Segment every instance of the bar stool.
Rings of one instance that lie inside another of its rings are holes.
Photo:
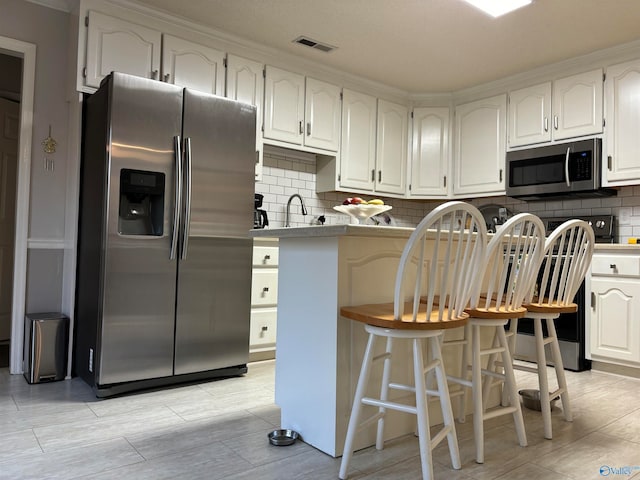
[[[453,416],[442,358],[439,340],[445,329],[463,326],[469,317],[465,310],[483,260],[487,241],[486,225],[480,212],[471,205],[457,201],[440,205],[423,219],[409,238],[402,253],[397,271],[393,303],[343,307],[340,311],[341,316],[363,323],[369,335],[350,417],[339,475],[339,479],[346,479],[348,467],[353,454],[354,439],[358,430],[377,421],[376,449],[383,450],[385,417],[388,409],[417,415],[417,421],[423,480],[433,478],[432,449],[446,437],[448,443],[453,469],[459,469],[461,465]],[[413,386],[391,382],[391,364],[393,360],[407,361],[394,352],[393,345],[396,339],[410,340],[413,354]],[[428,395],[439,397],[444,422],[443,429],[432,438],[429,430]],[[383,360],[380,396],[376,399],[366,395],[372,364]],[[415,405],[389,400],[390,390],[415,393]],[[377,407],[377,412],[361,423],[360,418],[364,405]],[[425,375],[435,371],[437,390],[427,390]],[[376,356],[374,350],[377,338],[387,339],[384,353]],[[428,362],[423,360],[423,339],[428,341]]]
[[[509,319],[525,317],[526,310],[522,305],[531,289],[542,258],[544,243],[544,225],[536,215],[524,213],[510,218],[498,231],[489,243],[485,261],[482,283],[478,283],[478,291],[472,299],[472,308],[466,309],[470,316],[463,341],[445,342],[444,345],[463,343],[463,359],[460,377],[449,375],[448,379],[463,386],[458,412],[460,422],[465,422],[465,410],[468,387],[472,392],[474,433],[477,463],[484,463],[484,421],[501,415],[512,414],[520,446],[527,446],[526,433],[513,370],[511,356],[504,328]],[[503,382],[509,395],[509,403],[491,410],[486,410],[487,399],[483,397],[483,375],[489,382],[493,376]],[[500,353],[505,370],[499,373],[496,369],[482,368],[482,357],[488,355],[492,358]],[[482,327],[494,329],[494,344],[489,348],[481,348],[480,335]],[[467,376],[471,363],[471,379]]]
[[[556,228],[545,242],[544,258],[538,276],[537,293],[532,291],[524,306],[528,312],[526,316],[534,320],[534,332],[536,344],[536,357],[537,369],[521,365],[514,365],[515,369],[529,371],[538,374],[542,414],[544,426],[544,438],[552,439],[551,401],[560,397],[562,404],[565,421],[572,421],[571,405],[554,321],[562,313],[576,312],[578,307],[573,300],[588,270],[592,258],[595,241],[593,229],[587,222],[573,219],[565,222]],[[545,345],[549,345],[557,382],[558,388],[550,393],[546,367],[547,363]],[[515,343],[517,328],[517,320],[510,325],[510,342],[511,352],[515,351]],[[546,325],[547,337],[544,336],[543,319]]]

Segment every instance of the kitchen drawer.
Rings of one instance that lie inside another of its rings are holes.
[[[253,253],[253,265],[262,267],[269,266],[277,266],[279,257],[279,247],[263,246],[254,246]]]
[[[636,255],[620,255],[608,254],[606,255],[594,255],[592,260],[591,271],[592,275],[629,276],[635,277],[640,276],[640,256]]]
[[[252,306],[256,306],[277,305],[278,273],[277,269],[254,269],[253,272],[252,279],[251,302]]]
[[[276,341],[277,309],[275,308],[253,309],[251,315],[250,338],[250,346],[251,348],[275,345]]]

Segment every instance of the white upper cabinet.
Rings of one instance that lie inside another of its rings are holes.
[[[224,52],[169,35],[164,34],[162,49],[162,80],[169,83],[211,94],[224,95],[225,85]]]
[[[161,32],[93,11],[89,11],[88,18],[88,28],[85,85],[92,87],[99,87],[101,80],[113,71],[127,73],[146,78],[159,79],[161,51]]]
[[[306,146],[332,151],[337,151],[339,147],[341,106],[340,95],[341,91],[340,87],[307,77],[306,82],[305,105],[305,120],[306,124],[304,142]]]
[[[448,107],[431,107],[414,109],[413,114],[412,156],[411,156],[409,195],[413,197],[445,197],[448,191],[447,186],[447,176],[449,161],[449,133],[450,111]]]
[[[331,151],[337,151],[339,146],[340,126],[340,87],[310,78],[306,78],[306,96],[305,92],[305,77],[300,75],[270,66],[266,66],[265,93],[264,138],[314,148]]]
[[[637,183],[640,177],[640,59],[613,66],[608,68],[605,82],[607,111],[606,115],[606,145],[607,167],[605,178],[609,185]]]
[[[601,68],[592,71],[556,80],[553,85],[553,101],[552,105],[553,115],[553,138],[557,140],[600,133],[603,129],[603,72]]]
[[[542,84],[518,90],[512,91],[509,96],[509,146],[513,147],[551,141],[551,81]]]
[[[563,78],[557,80],[510,92],[509,100],[509,146],[513,147],[602,133],[603,127],[603,73],[601,68],[591,71]]]
[[[405,194],[408,139],[408,107],[378,99],[377,126],[376,159],[376,180],[375,192]]]
[[[304,76],[270,66],[266,66],[264,127],[264,137],[270,139],[296,144],[302,144],[304,129]]]
[[[494,195],[504,194],[505,190],[504,174],[506,147],[506,95],[500,95],[493,97],[457,106],[455,110],[455,132],[454,177],[453,194],[462,197],[484,193]]]
[[[376,143],[377,103],[376,97],[345,89],[343,89],[342,123],[341,155],[339,182],[340,188],[373,191],[375,180]]]
[[[264,91],[264,78],[263,76],[264,64],[233,55],[228,55],[227,60],[227,68],[226,97],[256,106],[256,159],[255,180],[262,180],[263,151],[262,140],[262,118]]]

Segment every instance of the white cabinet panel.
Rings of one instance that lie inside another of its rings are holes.
[[[279,259],[279,248],[276,246],[272,247],[268,246],[259,246],[255,245],[253,251],[253,266],[267,267],[272,266],[277,267]]]
[[[89,11],[89,19],[87,43],[86,85],[97,88],[104,77],[113,71],[131,74],[146,78],[159,79],[161,39],[161,32],[93,11]]]
[[[509,143],[511,147],[551,141],[551,81],[542,84],[514,91],[509,94]]]
[[[252,351],[268,348],[273,349],[276,343],[277,308],[264,308],[262,309],[255,309],[251,311],[251,315],[250,338],[249,342]]]
[[[273,67],[267,65],[266,70],[265,90],[264,137],[271,139],[297,144],[302,144],[304,125],[304,76]]]
[[[408,141],[408,107],[378,99],[378,113],[376,153],[376,183],[375,188],[376,192],[401,194],[405,193],[406,170]]]
[[[352,188],[373,191],[374,182],[376,155],[376,138],[377,102],[375,97],[350,90],[344,89],[343,94],[342,132],[341,143],[340,186],[344,188]]]
[[[631,276],[640,277],[640,256],[632,255],[595,255],[592,260],[591,270],[593,275],[622,276]]]
[[[636,60],[607,68],[606,88],[607,119],[607,152],[608,168],[606,172],[606,179],[610,185],[636,183],[640,177],[640,60]]]
[[[264,79],[263,75],[264,65],[257,62],[233,55],[228,55],[227,60],[227,69],[226,96],[229,98],[251,104],[256,106],[256,161],[255,180],[261,180],[262,176],[263,155],[262,134],[263,110],[264,86]]]
[[[447,193],[447,179],[449,160],[449,132],[450,112],[448,107],[435,107],[433,108],[416,108],[413,112],[413,122],[412,151],[409,194],[411,197],[432,196],[444,197]]]
[[[166,34],[163,36],[162,57],[162,80],[169,83],[216,95],[223,95],[225,79],[224,71],[224,52],[220,51]]]
[[[307,146],[333,151],[337,151],[339,147],[341,106],[340,97],[341,91],[340,87],[307,77],[306,82],[305,105],[305,117],[306,125],[304,143]]]
[[[555,140],[594,134],[602,132],[603,104],[603,73],[601,69],[591,71],[556,80],[553,86],[553,103],[552,108],[554,117],[553,122],[554,129],[553,136]]]
[[[625,364],[638,364],[640,360],[640,281],[636,280],[612,279],[603,279],[595,277],[591,281],[591,288],[596,300],[592,310],[591,335],[591,353],[593,359],[618,361]]]
[[[505,189],[504,176],[506,145],[505,141],[506,133],[506,94],[456,106],[456,147],[454,161],[454,179],[453,194],[461,196],[467,196],[480,193],[490,193],[503,194]]]

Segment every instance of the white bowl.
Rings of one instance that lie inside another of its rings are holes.
[[[348,215],[357,220],[358,223],[364,223],[369,218],[389,210],[393,207],[389,205],[371,205],[365,204],[363,205],[345,205],[333,206],[334,210]]]

